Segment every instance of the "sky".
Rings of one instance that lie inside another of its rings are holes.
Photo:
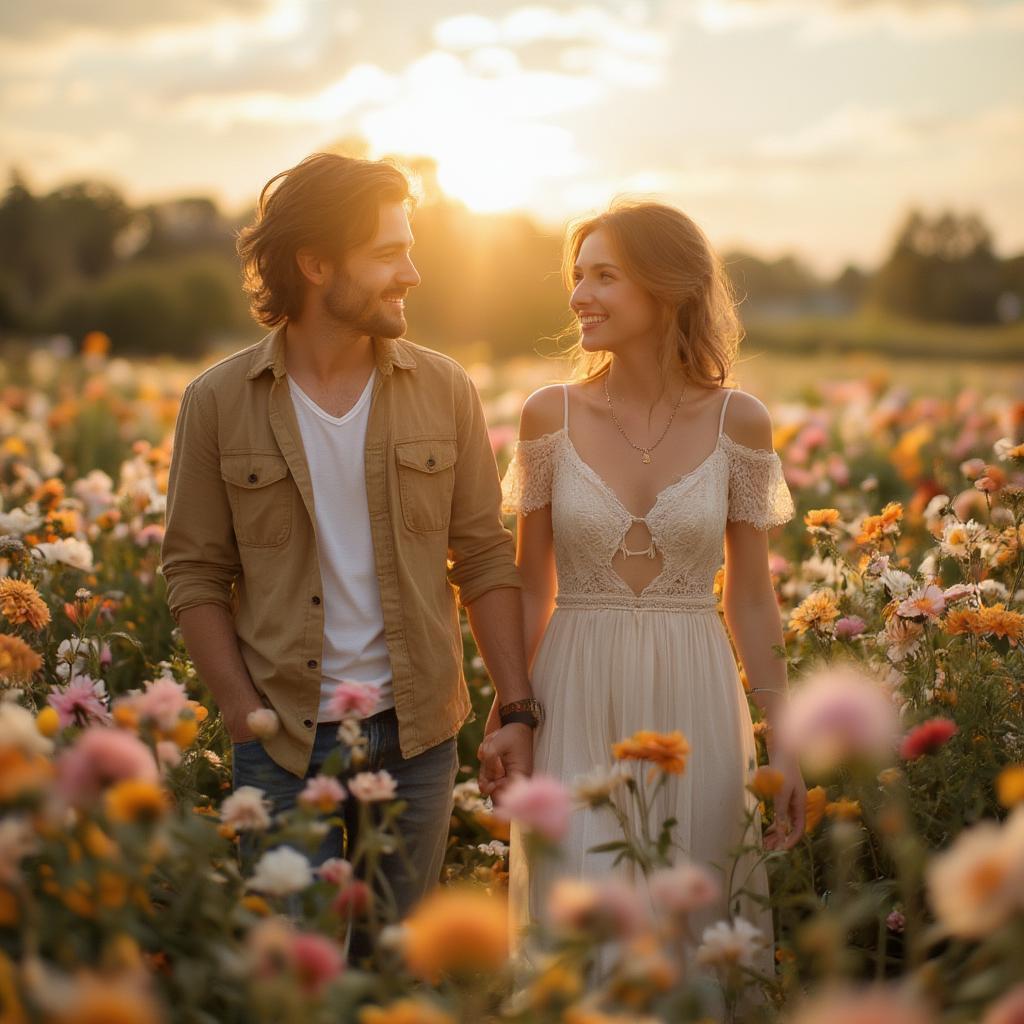
[[[591,0],[580,3],[434,0],[177,0],[156,4],[127,0],[10,0],[0,8],[0,166],[16,167],[37,190],[84,176],[109,181],[134,201],[210,194],[233,213],[248,206],[268,178],[314,151],[356,136],[366,139],[369,155],[422,154],[435,158],[443,190],[477,211],[525,210],[552,227],[599,208],[617,193],[657,195],[686,209],[720,247],[743,246],[770,257],[793,252],[823,272],[882,259],[909,208],[975,210],[985,218],[1003,255],[1024,251],[1024,0]]]

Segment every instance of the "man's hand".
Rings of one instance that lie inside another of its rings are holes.
[[[533,730],[523,723],[511,723],[488,733],[477,750],[481,766],[478,778],[479,787],[482,795],[496,797],[515,776],[531,776],[533,768]]]

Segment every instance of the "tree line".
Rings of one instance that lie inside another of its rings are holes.
[[[190,197],[134,207],[111,186],[86,180],[39,194],[14,173],[0,203],[0,337],[29,338],[63,333],[77,340],[93,329],[109,334],[118,353],[170,353],[189,359],[215,344],[261,333],[248,314],[234,248],[235,233],[252,215],[231,219],[208,197]],[[749,252],[726,252],[725,261],[747,321],[819,314],[845,316],[869,308],[916,320],[980,325],[1019,320],[1024,296],[1024,254],[1003,260],[996,253],[990,231],[976,214],[947,211],[932,217],[912,210],[898,230],[888,258],[875,271],[849,266],[833,278],[822,278],[794,256],[769,261]],[[559,275],[560,238],[522,214],[478,215],[440,193],[427,161],[418,162],[424,198],[415,215],[415,259],[424,279],[415,296],[415,336],[432,346],[456,350],[474,346],[499,357],[533,350],[540,339],[556,336],[567,323],[566,297]]]

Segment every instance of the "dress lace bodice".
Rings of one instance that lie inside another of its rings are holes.
[[[727,520],[750,522],[763,530],[791,520],[795,512],[778,453],[745,447],[720,430],[716,446],[704,461],[661,491],[650,511],[643,517],[634,517],[600,476],[578,455],[566,427],[533,440],[517,442],[503,482],[503,511],[528,514],[550,504],[560,606],[713,607],[713,578],[724,560],[723,539]],[[627,533],[637,521],[643,521],[663,559],[662,570],[637,596],[611,564]]]

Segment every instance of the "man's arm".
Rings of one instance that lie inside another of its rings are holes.
[[[478,394],[467,376],[458,376],[455,383],[458,454],[449,541],[451,561],[450,579],[458,587],[479,651],[496,690],[496,704],[532,697],[525,660],[519,576],[515,568],[513,539],[500,521],[500,482]],[[533,733],[527,725],[514,723],[491,732],[477,751],[483,765],[484,793],[496,792],[512,775],[532,773]]]
[[[219,604],[208,604],[189,607],[180,613],[178,622],[187,648],[199,676],[210,691],[218,708],[225,727],[232,742],[239,743],[255,737],[246,722],[248,713],[265,707],[254,687],[239,650],[233,619],[229,612]]]
[[[162,571],[167,583],[168,602],[199,676],[213,696],[232,741],[239,742],[252,736],[244,720],[249,712],[263,706],[241,657],[231,611],[231,587],[241,568],[229,503],[221,475],[217,435],[213,419],[202,407],[202,398],[191,384],[183,396],[176,425],[169,476],[166,527],[162,551]]]

